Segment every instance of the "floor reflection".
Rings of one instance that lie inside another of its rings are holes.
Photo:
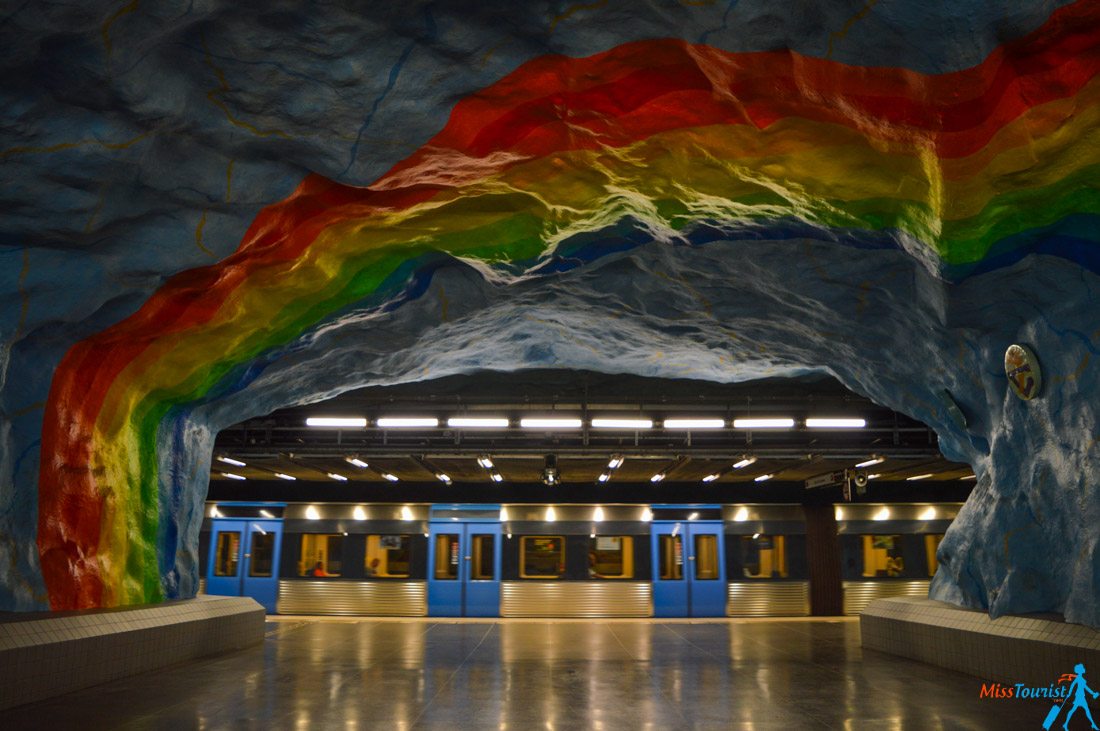
[[[978,701],[981,680],[877,653],[861,653],[858,623],[850,620],[712,621],[557,621],[323,620],[274,622],[263,647],[190,663],[0,713],[0,728],[158,728],[413,729],[446,728],[522,729],[809,728],[971,728],[1014,727],[1031,708]]]

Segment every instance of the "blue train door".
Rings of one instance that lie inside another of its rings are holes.
[[[704,617],[725,615],[726,589],[724,574],[722,522],[718,521],[654,521],[652,528],[653,588],[654,617]]]
[[[451,521],[431,521],[429,531],[428,598],[429,614],[433,616],[472,616],[483,617],[500,616],[501,528],[499,522]]]
[[[281,550],[282,520],[229,519],[219,518],[212,522],[210,559],[207,573],[206,594],[234,596],[249,596],[262,605],[268,613],[275,613],[278,590],[278,569]]]

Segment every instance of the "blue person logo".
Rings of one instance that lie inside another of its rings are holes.
[[[1075,676],[1066,675],[1062,678],[1071,677],[1072,681],[1061,704],[1055,704],[1051,709],[1043,724],[1044,730],[1049,731],[1055,720],[1066,704],[1070,704],[1064,717],[1062,726],[1064,731],[1069,731],[1069,721],[1078,709],[1083,709],[1092,729],[1097,730],[1098,728],[1092,716],[1086,697],[1086,692],[1094,699],[1100,697],[1100,693],[1090,688],[1085,679],[1086,667],[1079,663],[1074,668]]]

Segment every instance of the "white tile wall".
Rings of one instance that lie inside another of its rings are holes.
[[[0,709],[27,703],[194,658],[229,651],[263,642],[265,611],[250,598],[200,596],[195,599],[135,608],[84,612],[11,615],[0,619]]]
[[[1079,662],[1100,668],[1100,632],[1084,626],[1069,624],[1052,615],[1008,616],[993,620],[984,612],[964,609],[925,598],[901,597],[872,601],[860,616],[862,647],[898,655],[969,674],[991,681],[1045,685],[1056,681],[1061,674],[1073,671],[1073,666]]]

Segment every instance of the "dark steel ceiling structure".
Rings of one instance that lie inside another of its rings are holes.
[[[965,494],[972,485],[970,467],[943,458],[935,433],[923,424],[853,393],[831,378],[778,379],[726,385],[685,379],[659,379],[572,371],[542,370],[513,373],[486,373],[349,392],[326,402],[285,409],[232,426],[218,434],[211,470],[211,496],[222,499],[300,496],[306,500],[355,495],[352,499],[410,499],[417,494],[441,501],[488,494],[507,500],[520,493],[545,494],[548,481],[556,496],[598,494],[656,501],[656,495],[717,496],[738,493],[800,495],[808,479],[874,461],[859,470],[871,478],[869,492],[883,492],[881,485],[894,484],[891,493],[942,497],[946,482],[952,494]],[[309,417],[356,417],[366,420],[366,427],[307,427]],[[451,418],[503,418],[508,425],[494,428],[448,427]],[[523,428],[523,418],[572,418],[580,425],[567,428]],[[791,418],[793,426],[782,428],[739,428],[743,419]],[[863,419],[863,428],[813,428],[815,418]],[[720,419],[721,429],[675,428],[676,419]],[[438,426],[382,427],[391,418],[436,419]],[[653,427],[599,427],[605,419],[650,421]],[[548,464],[557,470],[557,480],[547,481]]]

